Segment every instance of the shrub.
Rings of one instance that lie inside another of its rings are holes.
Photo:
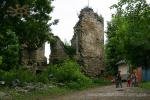
[[[42,71],[41,73],[37,74],[32,73],[30,70],[26,69],[20,69],[16,71],[17,75],[17,79],[18,79],[23,82],[37,82],[48,83],[49,82],[48,77],[48,72],[46,71]]]
[[[1,80],[6,81],[6,84],[11,84],[11,83],[15,78],[16,80],[16,73],[12,71],[2,71],[1,69],[0,74],[1,75],[0,78]]]
[[[2,80],[6,82],[6,84],[10,85],[12,82],[13,81],[16,79],[18,79],[21,83],[26,82],[40,82],[45,83],[49,82],[48,77],[48,72],[44,71],[41,73],[37,75],[36,75],[29,70],[27,69],[17,69],[19,70],[14,70],[6,71],[0,70],[0,80]]]
[[[7,71],[11,70],[18,67],[19,57],[19,47],[18,38],[14,32],[10,30],[2,30],[5,31],[1,33],[1,34],[3,38],[0,38],[1,39],[0,44],[1,48],[0,46],[0,56],[3,58],[1,59],[0,60],[1,64],[0,65],[0,69]]]
[[[0,56],[0,66],[2,63],[2,56]]]
[[[13,71],[17,73],[17,77],[16,78],[20,80],[22,82],[35,82],[33,81],[37,78],[36,77],[30,70],[26,69],[18,69],[20,70],[15,70]]]
[[[19,69],[17,70],[3,71],[1,69],[0,74],[1,74],[0,79],[6,82],[6,84],[10,85],[12,82],[13,81],[16,79],[18,79],[22,82],[33,82],[35,80],[35,76],[28,70],[25,70]]]
[[[85,87],[92,83],[92,80],[87,77],[82,73],[81,74],[80,67],[75,61],[70,60],[66,60],[65,62],[60,65],[56,65],[52,67],[50,67],[49,71],[50,75],[51,73],[53,77],[52,79],[53,79],[57,82],[61,83],[65,83],[67,87],[68,86],[70,88],[76,88],[78,89],[82,87]]]
[[[79,66],[75,63],[71,61],[67,61],[69,60],[65,61],[64,63],[57,65],[54,66],[50,68],[50,72],[56,80],[56,81],[61,82],[67,82],[76,80],[79,75],[78,76],[78,72],[81,70],[79,70]]]
[[[49,81],[48,76],[48,72],[47,71],[43,71],[43,72],[36,75],[36,82],[48,83]]]
[[[76,49],[71,46],[67,43],[64,44],[64,49],[67,54],[68,54],[70,58],[74,58],[73,57],[76,53]]]
[[[84,76],[80,76],[77,80],[78,81],[72,81],[69,83],[67,83],[67,86],[72,89],[81,89],[86,88],[92,84],[92,80],[87,77],[83,75]]]
[[[106,85],[111,84],[111,81],[101,77],[102,78],[97,78],[93,79],[93,83],[99,85]]]

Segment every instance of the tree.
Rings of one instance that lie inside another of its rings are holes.
[[[0,66],[2,63],[2,56],[0,56]]]
[[[49,15],[52,10],[51,1],[53,0],[7,0],[6,3],[1,9],[0,13],[1,13],[0,17],[1,23],[0,21],[0,26],[4,26],[3,27],[7,26],[14,31],[19,38],[19,42],[20,44],[24,44],[28,46],[28,48],[32,49],[36,49],[42,45],[45,41],[47,41],[50,34],[49,35],[50,31],[49,25],[48,23],[51,19],[50,15]],[[28,11],[28,14],[26,15],[20,16],[18,15],[14,16],[10,16],[12,15],[8,13],[9,9],[9,7],[13,7],[14,8],[18,6],[22,7],[26,5],[28,6],[24,9]]]
[[[3,39],[0,41],[5,40],[7,41],[3,42],[2,41],[1,50],[2,50],[5,48],[4,44],[9,41],[8,46],[13,40],[14,39],[9,39],[12,38],[8,36],[10,38],[8,39],[6,34],[10,29],[12,35],[18,39],[16,41],[19,43],[15,43],[20,47],[23,45],[27,48],[30,53],[31,50],[35,50],[40,47],[41,47],[44,42],[46,41],[50,41],[51,39],[51,35],[52,35],[49,22],[51,20],[50,13],[52,12],[53,8],[50,3],[54,0],[1,0],[0,3],[0,37]],[[7,53],[5,54],[5,53],[0,55],[4,55],[6,56],[2,58],[4,59],[2,60],[6,59],[5,57],[8,57]],[[13,57],[9,59],[13,60]],[[20,52],[20,51],[21,50],[17,51]],[[4,61],[3,63],[5,63]],[[10,64],[9,66],[11,66]],[[21,57],[21,54],[20,55]],[[7,60],[8,62],[8,59]]]
[[[112,48],[109,50],[112,52],[113,52],[112,47],[114,47],[115,47],[115,51],[119,54],[115,56],[120,56],[128,62],[137,66],[148,66],[148,65],[150,62],[150,45],[149,47],[150,41],[150,36],[149,32],[150,30],[149,25],[150,17],[150,7],[146,2],[145,0],[120,0],[118,3],[118,4],[113,5],[112,8],[115,8],[117,12],[113,15],[113,18],[111,22],[110,23],[115,27],[110,27],[113,29],[108,29],[107,33],[108,37],[108,43],[107,45],[114,45],[111,47],[109,46],[107,48],[107,49]],[[117,43],[113,42],[116,41]],[[109,55],[109,53],[106,54]]]
[[[1,59],[0,60],[1,60],[0,63],[1,61],[0,65],[0,69],[7,70],[13,69],[18,67],[19,55],[19,49],[18,38],[15,33],[10,30],[6,30],[6,33],[1,33],[0,44],[1,45],[0,52]]]
[[[122,49],[118,47],[119,43],[118,38],[116,33],[117,33],[118,26],[116,25],[118,24],[116,20],[114,18],[110,23],[109,21],[107,28],[108,28],[106,33],[107,35],[107,40],[108,38],[107,43],[105,46],[105,56],[106,60],[105,58],[106,66],[106,70],[107,74],[111,75],[109,74],[115,75],[113,74],[117,73],[118,68],[117,66],[117,62],[118,62],[123,59],[124,59],[122,55],[123,55],[122,51],[119,49]]]

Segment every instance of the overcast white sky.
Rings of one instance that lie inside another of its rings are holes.
[[[78,16],[77,16],[80,12],[80,10],[87,6],[88,6],[88,0],[54,0],[52,4],[55,7],[51,15],[53,19],[59,19],[59,21],[58,25],[52,26],[52,31],[54,34],[55,35],[59,36],[62,41],[70,41],[73,35],[73,28],[77,22],[78,20]],[[101,14],[104,18],[104,23],[105,31],[107,26],[107,21],[110,21],[111,17],[111,15],[113,12],[109,7],[114,4],[117,3],[118,0],[89,0],[89,7],[94,8],[92,9],[100,15]],[[49,50],[50,52],[48,45],[46,45],[46,55],[49,55]],[[150,2],[150,0],[146,0],[149,2]]]

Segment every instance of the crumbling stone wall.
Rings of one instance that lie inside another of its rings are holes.
[[[74,29],[74,35],[71,41],[73,47],[76,48],[76,58],[82,66],[82,68],[88,75],[92,76],[96,76],[101,74],[101,73],[104,69],[104,34],[104,28],[103,19],[100,15],[99,17],[98,14],[94,13],[93,9],[87,7],[83,9],[82,9],[79,16],[79,20],[75,26]]]
[[[21,63],[24,65],[28,65],[33,66],[35,63],[37,67],[38,66],[42,66],[46,64],[47,62],[47,60],[44,54],[45,54],[45,44],[43,44],[42,47],[41,47],[36,50],[30,50],[30,51],[24,46],[22,46],[21,55],[22,53],[21,59]]]
[[[43,69],[39,67],[43,67],[42,66],[47,64],[47,60],[44,54],[45,54],[45,44],[43,44],[42,47],[41,47],[36,50],[32,50],[28,51],[27,46],[23,45],[22,46],[21,55],[22,53],[21,59],[21,63],[24,65],[28,65],[28,67],[36,67],[36,69],[34,70]],[[51,42],[50,46],[51,50],[51,53],[49,59],[50,63],[56,63],[64,60],[69,58],[69,57],[66,53],[65,51],[63,42],[59,39],[60,38],[56,36],[52,37],[54,38],[54,42]]]
[[[51,52],[49,59],[50,57],[50,63],[58,63],[64,60],[69,58],[69,57],[66,53],[65,51],[64,44],[60,39],[59,37],[55,36],[54,39],[55,41],[54,42],[50,44]]]

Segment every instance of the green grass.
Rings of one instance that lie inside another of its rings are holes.
[[[140,87],[147,90],[150,90],[150,81],[146,82],[144,82],[140,84]]]

